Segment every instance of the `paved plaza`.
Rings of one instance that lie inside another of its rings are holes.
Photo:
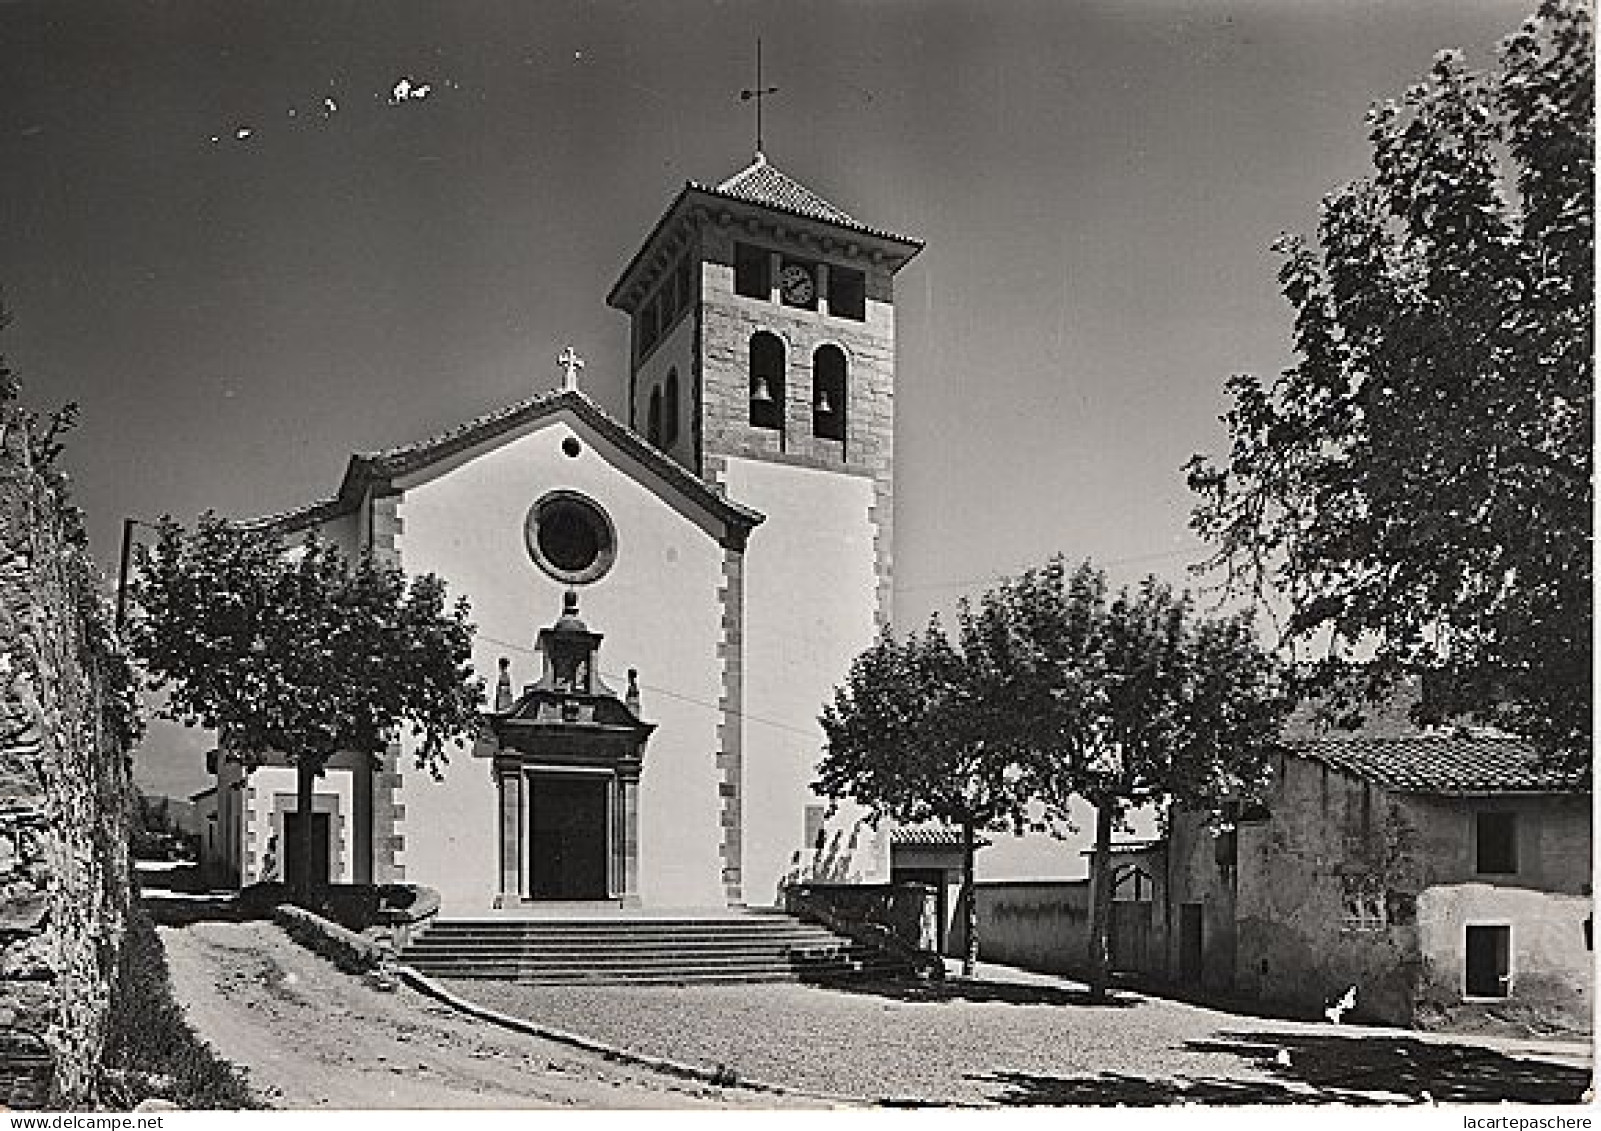
[[[954,979],[942,987],[911,983],[868,983],[845,989],[803,985],[663,987],[545,987],[463,980],[447,983],[450,991],[493,1009],[644,1054],[726,1070],[738,1079],[774,1083],[822,1095],[891,1103],[1099,1105],[1103,1104],[1246,1103],[1577,1102],[1590,1085],[1591,1049],[1586,1043],[1451,1036],[1246,1016],[1139,994],[1119,994],[1114,1004],[1091,1005],[1077,983],[988,965],[973,982]]]

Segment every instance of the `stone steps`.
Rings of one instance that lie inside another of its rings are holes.
[[[514,919],[445,920],[430,925],[401,952],[401,960],[429,977],[501,980],[550,985],[655,984],[784,981],[822,981],[902,972],[904,967],[882,951],[786,915],[765,913],[704,918]]]

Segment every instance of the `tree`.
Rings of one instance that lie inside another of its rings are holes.
[[[1091,880],[1090,986],[1093,997],[1105,996],[1110,976],[1111,836],[1134,809],[1153,805],[1165,813],[1172,804],[1216,809],[1225,798],[1248,798],[1264,784],[1271,749],[1288,711],[1277,660],[1258,645],[1249,612],[1222,618],[1198,618],[1187,594],[1177,595],[1153,577],[1110,597],[1105,574],[1086,562],[1070,573],[1060,555],[985,594],[982,618],[1010,625],[1013,717],[1019,741],[1033,750],[1033,787],[1053,818],[1066,819],[1073,798],[1089,802],[1096,814]]]
[[[253,768],[277,751],[295,764],[299,813],[311,813],[314,781],[342,750],[379,756],[407,724],[418,738],[417,765],[438,775],[450,743],[475,734],[483,688],[470,671],[472,628],[464,598],[448,608],[444,583],[430,574],[411,579],[365,552],[352,565],[331,542],[313,535],[293,551],[275,534],[234,526],[208,513],[191,534],[164,517],[154,547],[142,553],[132,593],[136,609],[129,633],[153,689],[166,692],[166,717],[220,731],[227,755]],[[309,868],[301,868],[293,896],[307,906],[312,896]],[[312,860],[312,821],[300,821],[300,860]]]
[[[878,818],[910,823],[934,820],[960,827],[963,846],[962,905],[966,934],[962,973],[971,978],[979,952],[974,882],[974,862],[979,830],[1024,822],[1023,764],[995,721],[1005,708],[996,698],[1000,674],[983,648],[980,623],[963,608],[960,650],[952,644],[936,616],[922,633],[899,640],[887,632],[857,658],[820,717],[827,743],[813,790],[836,801],[851,797]]]
[[[1570,0],[1550,0],[1503,45],[1496,74],[1475,75],[1454,51],[1439,54],[1427,80],[1369,115],[1375,173],[1324,198],[1316,251],[1295,236],[1280,239],[1282,290],[1295,312],[1293,363],[1270,387],[1247,375],[1229,380],[1231,451],[1220,467],[1197,455],[1186,467],[1199,501],[1192,519],[1233,589],[1287,602],[1286,641],[1316,649],[1306,685],[1346,708],[1383,694],[1404,673],[1428,675],[1424,720],[1464,715],[1539,739],[1557,758],[1588,773],[1591,749],[1594,54],[1590,13]]]

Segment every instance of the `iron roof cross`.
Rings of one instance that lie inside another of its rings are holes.
[[[576,352],[572,346],[568,345],[558,357],[557,361],[564,368],[564,378],[563,385],[564,389],[574,390],[578,389],[578,374],[584,368],[585,362]]]
[[[756,47],[756,88],[742,90],[740,94],[741,101],[755,101],[756,121],[756,152],[759,157],[763,149],[762,108],[762,99],[779,92],[776,86],[764,87],[762,83],[762,63],[761,40],[758,36]]]

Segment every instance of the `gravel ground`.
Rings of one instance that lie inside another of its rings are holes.
[[[1454,1042],[1419,1034],[1239,1016],[1162,999],[1123,995],[1119,1005],[1090,1005],[1064,981],[950,983],[943,990],[886,982],[847,990],[798,985],[655,987],[550,987],[458,980],[446,983],[454,992],[491,1008],[643,1053],[729,1069],[740,1077],[859,1099],[948,1104],[1374,1103],[1499,1101],[1575,1103],[1589,1085],[1589,1052],[1585,1046],[1543,1046],[1530,1042]]]
[[[251,1089],[269,1106],[294,1109],[450,1108],[603,1108],[774,1107],[786,1102],[772,1096],[678,1079],[467,1018],[444,1005],[403,988],[380,989],[373,979],[343,974],[330,963],[295,944],[271,923],[204,923],[160,930],[177,996],[193,1029],[222,1057],[245,1069]]]

